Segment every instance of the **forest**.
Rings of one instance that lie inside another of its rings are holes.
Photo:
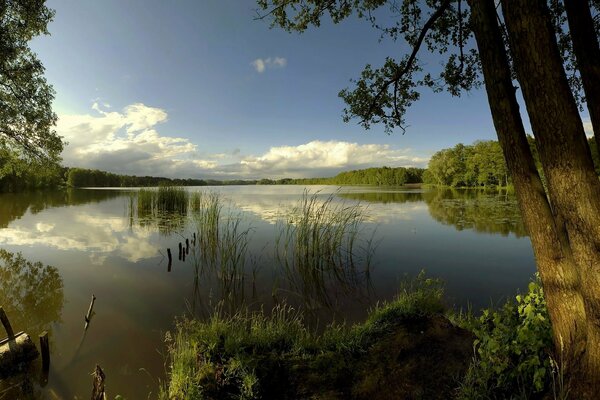
[[[458,144],[454,147],[438,151],[431,157],[427,170],[424,172],[422,182],[431,185],[455,187],[507,187],[513,185],[499,142],[490,140],[491,141],[478,141],[470,145]],[[600,175],[600,158],[595,141],[590,137],[588,141],[597,174]],[[534,138],[529,136],[528,141],[539,174],[544,178]]]

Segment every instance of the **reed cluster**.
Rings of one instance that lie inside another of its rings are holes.
[[[276,242],[276,257],[294,288],[302,293],[303,298],[315,297],[322,303],[329,303],[330,284],[341,284],[342,289],[355,288],[369,274],[373,249],[372,240],[362,240],[361,231],[366,214],[366,209],[359,204],[334,203],[334,193],[321,200],[318,192],[311,194],[305,191],[297,206],[292,209],[289,215],[278,224],[279,232]]]

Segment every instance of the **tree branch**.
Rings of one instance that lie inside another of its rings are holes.
[[[394,114],[398,116],[400,115],[396,99],[397,95],[397,85],[399,80],[412,69],[417,55],[424,40],[427,34],[433,25],[443,14],[451,4],[452,0],[444,0],[440,6],[429,18],[423,26],[410,55],[405,65],[401,70],[397,70],[395,74],[388,80],[384,82],[384,83],[371,103],[366,117],[362,119],[361,123],[365,123],[373,112],[378,102],[391,84],[395,84],[394,97]]]

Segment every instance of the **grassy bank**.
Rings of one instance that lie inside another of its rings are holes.
[[[307,328],[303,321],[302,313],[285,305],[276,306],[270,314],[245,310],[229,316],[218,310],[207,321],[181,320],[173,337],[169,336],[171,362],[169,384],[162,389],[161,399],[348,398],[376,397],[380,383],[398,378],[398,374],[413,374],[435,368],[439,358],[447,361],[443,374],[419,376],[420,382],[415,382],[398,389],[396,396],[414,391],[431,394],[451,391],[454,385],[454,375],[466,369],[471,351],[472,338],[469,333],[453,326],[443,317],[442,290],[440,282],[420,276],[415,281],[405,285],[393,301],[380,304],[372,310],[364,323],[352,326],[332,325],[319,334]],[[399,353],[408,349],[414,352],[410,362],[397,369],[397,374],[385,373],[396,362],[388,354]],[[431,343],[426,346],[423,340],[426,336],[436,342],[451,342],[459,356]]]
[[[527,293],[495,310],[484,310],[479,318],[469,314],[449,312],[443,305],[443,288],[438,280],[428,279],[421,274],[413,281],[402,286],[394,301],[379,304],[371,310],[365,322],[351,326],[331,325],[319,333],[307,328],[301,312],[285,305],[276,306],[271,312],[243,310],[231,315],[218,308],[207,321],[180,320],[174,334],[167,335],[170,356],[169,381],[161,390],[160,399],[292,399],[299,398],[330,399],[363,398],[376,399],[409,398],[445,399],[518,398],[567,398],[564,379],[560,373],[560,359],[552,351],[551,332],[541,286],[536,282],[532,282]]]

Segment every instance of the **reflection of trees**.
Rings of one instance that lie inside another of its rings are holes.
[[[493,233],[499,233],[505,236],[513,232],[517,237],[528,236],[523,224],[515,197],[505,191],[462,190],[444,189],[424,193],[424,199],[428,205],[430,215],[442,224],[455,226],[457,230],[472,229],[478,232]]]
[[[22,217],[29,208],[33,214],[37,213],[51,207],[60,207],[70,205],[78,205],[95,202],[100,202],[123,195],[123,192],[107,190],[96,190],[71,189],[62,191],[49,191],[0,194],[0,228],[6,228],[12,221]]]
[[[341,198],[372,203],[381,203],[385,204],[392,203],[396,203],[417,202],[423,200],[423,192],[368,192],[364,193],[340,193],[337,195]]]
[[[513,195],[505,191],[479,190],[432,189],[421,192],[381,192],[359,193],[342,193],[338,196],[348,199],[373,203],[400,203],[426,201],[430,215],[437,221],[443,224],[455,226],[457,230],[473,229],[478,232],[507,234],[512,233],[519,237],[528,235],[522,222],[516,199]]]
[[[15,255],[0,248],[0,303],[7,313],[15,330],[25,330],[31,335],[36,335],[49,328],[49,324],[60,321],[64,301],[63,282],[56,267],[46,266],[39,262],[33,263],[24,259],[20,253]]]

